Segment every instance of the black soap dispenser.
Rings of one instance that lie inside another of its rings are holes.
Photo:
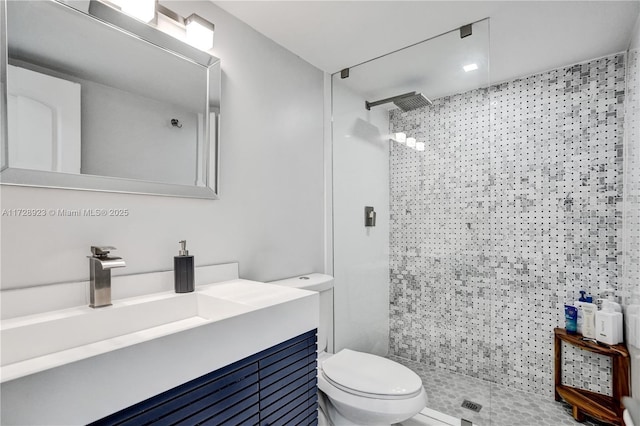
[[[174,267],[175,289],[175,293],[186,293],[194,291],[194,256],[189,254],[186,248],[186,240],[180,241],[181,247],[179,255],[174,257]]]

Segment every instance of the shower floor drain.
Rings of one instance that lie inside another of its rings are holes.
[[[476,412],[480,412],[482,405],[468,400],[464,400],[462,404],[462,407],[473,411]]]

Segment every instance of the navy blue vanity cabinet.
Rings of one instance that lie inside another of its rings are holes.
[[[311,332],[290,340],[265,351],[258,362],[259,368],[260,399],[259,403],[260,421],[261,426],[312,424],[317,421],[317,354],[316,337],[315,330]]]
[[[125,425],[130,426],[149,425],[204,425],[221,426],[250,425],[270,426],[291,425],[317,425],[317,380],[316,373],[317,359],[316,330],[312,330],[261,352],[205,375],[94,422],[92,425]]]

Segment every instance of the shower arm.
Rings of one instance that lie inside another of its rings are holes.
[[[415,91],[411,92],[410,92],[392,97],[372,102],[365,101],[365,106],[367,110],[370,110],[371,108],[372,107],[388,103],[403,98],[411,97],[416,95]]]

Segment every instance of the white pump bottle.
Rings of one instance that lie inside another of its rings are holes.
[[[596,340],[609,345],[615,345],[621,343],[623,340],[623,313],[615,311],[617,303],[608,300],[604,300],[602,306],[602,310],[596,312]]]

